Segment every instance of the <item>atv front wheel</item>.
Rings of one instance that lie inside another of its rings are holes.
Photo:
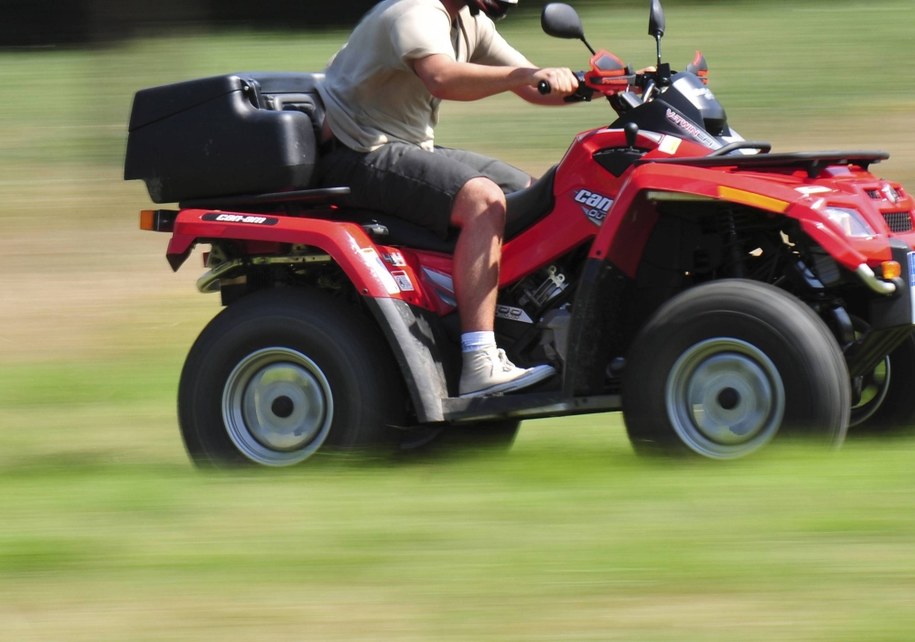
[[[851,410],[851,420],[850,424],[854,434],[892,433],[915,428],[915,397],[911,390],[911,383],[915,377],[915,336],[910,336],[888,355],[870,372],[863,376],[861,382],[856,382],[860,387],[860,400]]]
[[[188,452],[196,464],[252,463],[267,466],[288,466],[301,462],[322,449],[352,450],[386,446],[394,433],[388,426],[403,420],[405,394],[393,358],[380,332],[359,310],[317,290],[282,288],[250,294],[222,311],[203,331],[189,353],[180,379],[178,407],[181,431]]]
[[[745,280],[726,280],[698,286],[675,297],[658,310],[634,342],[623,375],[623,409],[627,432],[637,453],[694,454],[716,459],[738,458],[757,451],[778,435],[812,435],[836,446],[845,439],[851,406],[847,367],[839,347],[823,321],[799,300],[773,286]]]

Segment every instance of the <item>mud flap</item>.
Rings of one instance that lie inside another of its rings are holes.
[[[579,284],[570,331],[567,362],[564,374],[563,388],[566,394],[573,396],[595,394],[602,390],[610,357],[615,354],[620,354],[630,337],[624,322],[627,313],[626,302],[630,300],[626,293],[633,284],[621,271],[607,261],[591,259],[586,264]]]
[[[390,298],[366,298],[366,302],[382,329],[400,368],[411,397],[418,423],[440,422],[444,420],[442,400],[449,396],[446,377],[442,363],[440,349],[431,326],[425,318],[415,313],[412,307],[406,302]]]

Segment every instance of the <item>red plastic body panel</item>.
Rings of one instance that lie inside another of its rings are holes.
[[[811,179],[806,170],[794,168],[747,169],[723,164],[712,166],[671,162],[675,158],[695,159],[706,156],[711,151],[698,144],[664,135],[639,132],[634,145],[645,153],[640,161],[616,176],[594,160],[597,152],[628,148],[624,131],[602,128],[578,134],[556,170],[553,211],[504,244],[500,287],[511,285],[578,247],[586,246],[589,258],[609,261],[631,278],[635,276],[658,214],[650,199],[661,192],[695,200],[730,201],[798,220],[800,227],[842,265],[854,272],[863,262],[874,266],[891,257],[887,239],[895,235],[915,247],[915,230],[897,234],[887,233],[884,217],[896,213],[911,216],[915,202],[898,184],[887,182],[855,166],[830,166]],[[331,256],[363,296],[398,299],[440,315],[454,311],[451,255],[377,244],[359,224],[310,217],[189,209],[179,212],[168,250],[170,262],[177,268],[195,243],[226,239],[244,242],[249,253],[281,253],[284,246],[299,245],[314,247]],[[878,233],[869,238],[852,238],[823,214],[826,206],[852,208],[861,213]],[[665,160],[659,163],[645,162],[653,159]]]
[[[221,239],[229,239],[253,243],[305,245],[315,247],[330,255],[343,270],[359,292],[370,297],[394,297],[425,307],[429,305],[422,290],[416,288],[415,260],[411,265],[399,249],[376,245],[360,226],[353,223],[266,214],[252,214],[196,209],[188,209],[180,212],[176,220],[167,253],[173,263],[182,261],[195,243]]]

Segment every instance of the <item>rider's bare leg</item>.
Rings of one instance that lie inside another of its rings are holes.
[[[506,204],[504,194],[495,183],[485,178],[474,178],[458,192],[453,204],[451,223],[461,229],[454,254],[454,284],[463,333],[492,332],[497,298],[502,239],[505,223]],[[497,347],[493,338],[491,344],[465,349],[460,388],[461,396],[496,394],[524,388],[552,376],[555,371],[551,366],[538,366],[526,369],[515,367]]]
[[[454,286],[463,332],[482,331],[492,331],[496,306],[502,239],[505,222],[505,198],[500,188],[487,178],[475,178],[466,183],[455,197],[450,222],[461,230],[456,245],[454,255]]]

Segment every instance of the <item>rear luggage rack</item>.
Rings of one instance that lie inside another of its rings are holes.
[[[292,203],[303,205],[329,205],[340,204],[350,193],[350,187],[331,187],[325,188],[256,194],[190,199],[181,201],[179,205],[181,209],[228,209],[252,206]]]
[[[887,152],[863,151],[828,151],[824,152],[804,152],[771,154],[767,153],[748,155],[722,155],[713,153],[708,156],[673,158],[643,158],[634,162],[638,165],[649,163],[677,164],[704,167],[723,167],[732,166],[743,169],[782,167],[797,167],[805,169],[810,178],[815,178],[825,168],[831,165],[856,165],[867,171],[870,164],[888,159],[890,156]]]

